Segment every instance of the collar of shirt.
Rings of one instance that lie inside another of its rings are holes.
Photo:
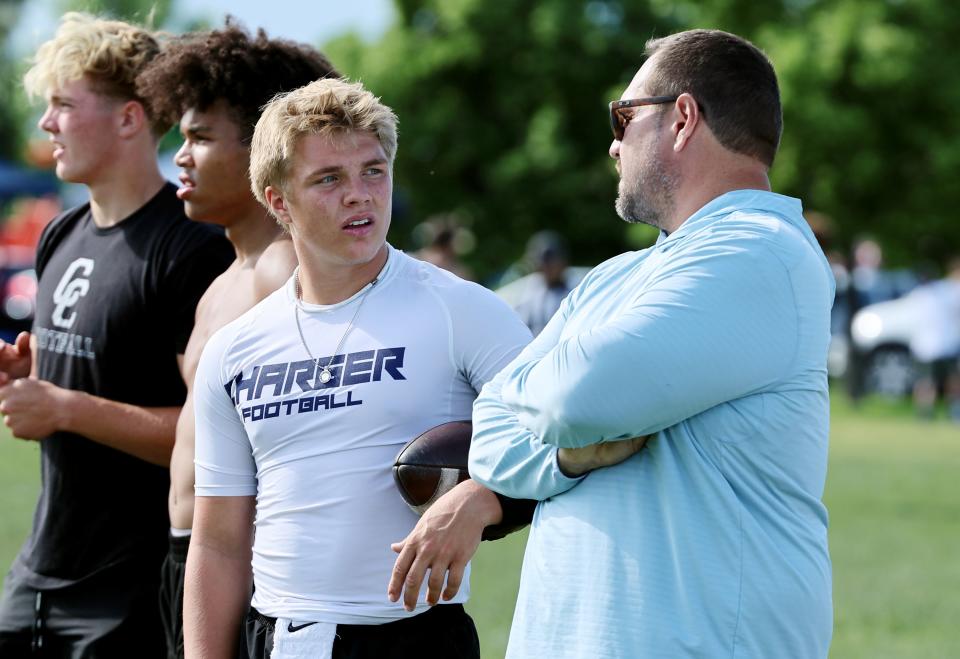
[[[731,213],[750,209],[775,214],[790,222],[809,235],[808,240],[813,240],[813,235],[802,216],[802,205],[800,200],[768,191],[747,189],[728,192],[713,199],[693,214],[672,234],[661,233],[656,243],[657,247],[676,241],[709,226],[722,219]]]

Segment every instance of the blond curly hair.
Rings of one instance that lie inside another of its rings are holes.
[[[160,52],[161,47],[156,35],[144,28],[120,21],[104,19],[80,12],[70,12],[64,15],[54,37],[40,46],[24,79],[24,86],[29,98],[43,97],[67,83],[86,77],[98,93],[123,100],[136,100],[144,106],[155,133],[162,134],[167,127],[157,125],[150,108],[136,93],[136,79],[147,63]]]

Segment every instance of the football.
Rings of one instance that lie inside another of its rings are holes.
[[[399,453],[393,467],[393,473],[396,484],[404,500],[416,514],[422,515],[432,503],[459,483],[469,478],[467,464],[472,432],[471,421],[452,421],[431,428],[409,442]]]

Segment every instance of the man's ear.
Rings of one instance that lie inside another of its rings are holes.
[[[139,102],[134,100],[123,102],[118,112],[118,126],[120,136],[124,138],[130,138],[146,128],[149,122],[143,105]]]
[[[264,194],[269,209],[279,222],[287,226],[288,230],[291,228],[292,220],[290,215],[284,192],[280,187],[268,186],[264,189]]]
[[[695,98],[690,93],[682,93],[674,104],[674,121],[671,127],[674,135],[673,149],[678,152],[685,148],[698,130],[703,119],[699,106]]]

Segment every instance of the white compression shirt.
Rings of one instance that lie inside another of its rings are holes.
[[[218,331],[205,346],[196,377],[196,496],[257,496],[253,566],[255,585],[253,605],[264,615],[334,623],[379,624],[409,616],[400,603],[388,602],[386,589],[395,558],[389,544],[404,538],[418,521],[397,492],[390,468],[403,445],[429,428],[448,421],[471,418],[472,404],[479,390],[529,342],[531,334],[505,303],[488,290],[392,249],[376,285],[339,304],[327,306],[301,304],[300,321],[308,347],[321,366],[311,361],[296,329],[293,279],[243,316]],[[361,311],[329,368],[334,377],[324,385],[318,378],[362,301]],[[466,601],[470,590],[466,579],[454,602]],[[424,611],[423,593],[415,614]]]

